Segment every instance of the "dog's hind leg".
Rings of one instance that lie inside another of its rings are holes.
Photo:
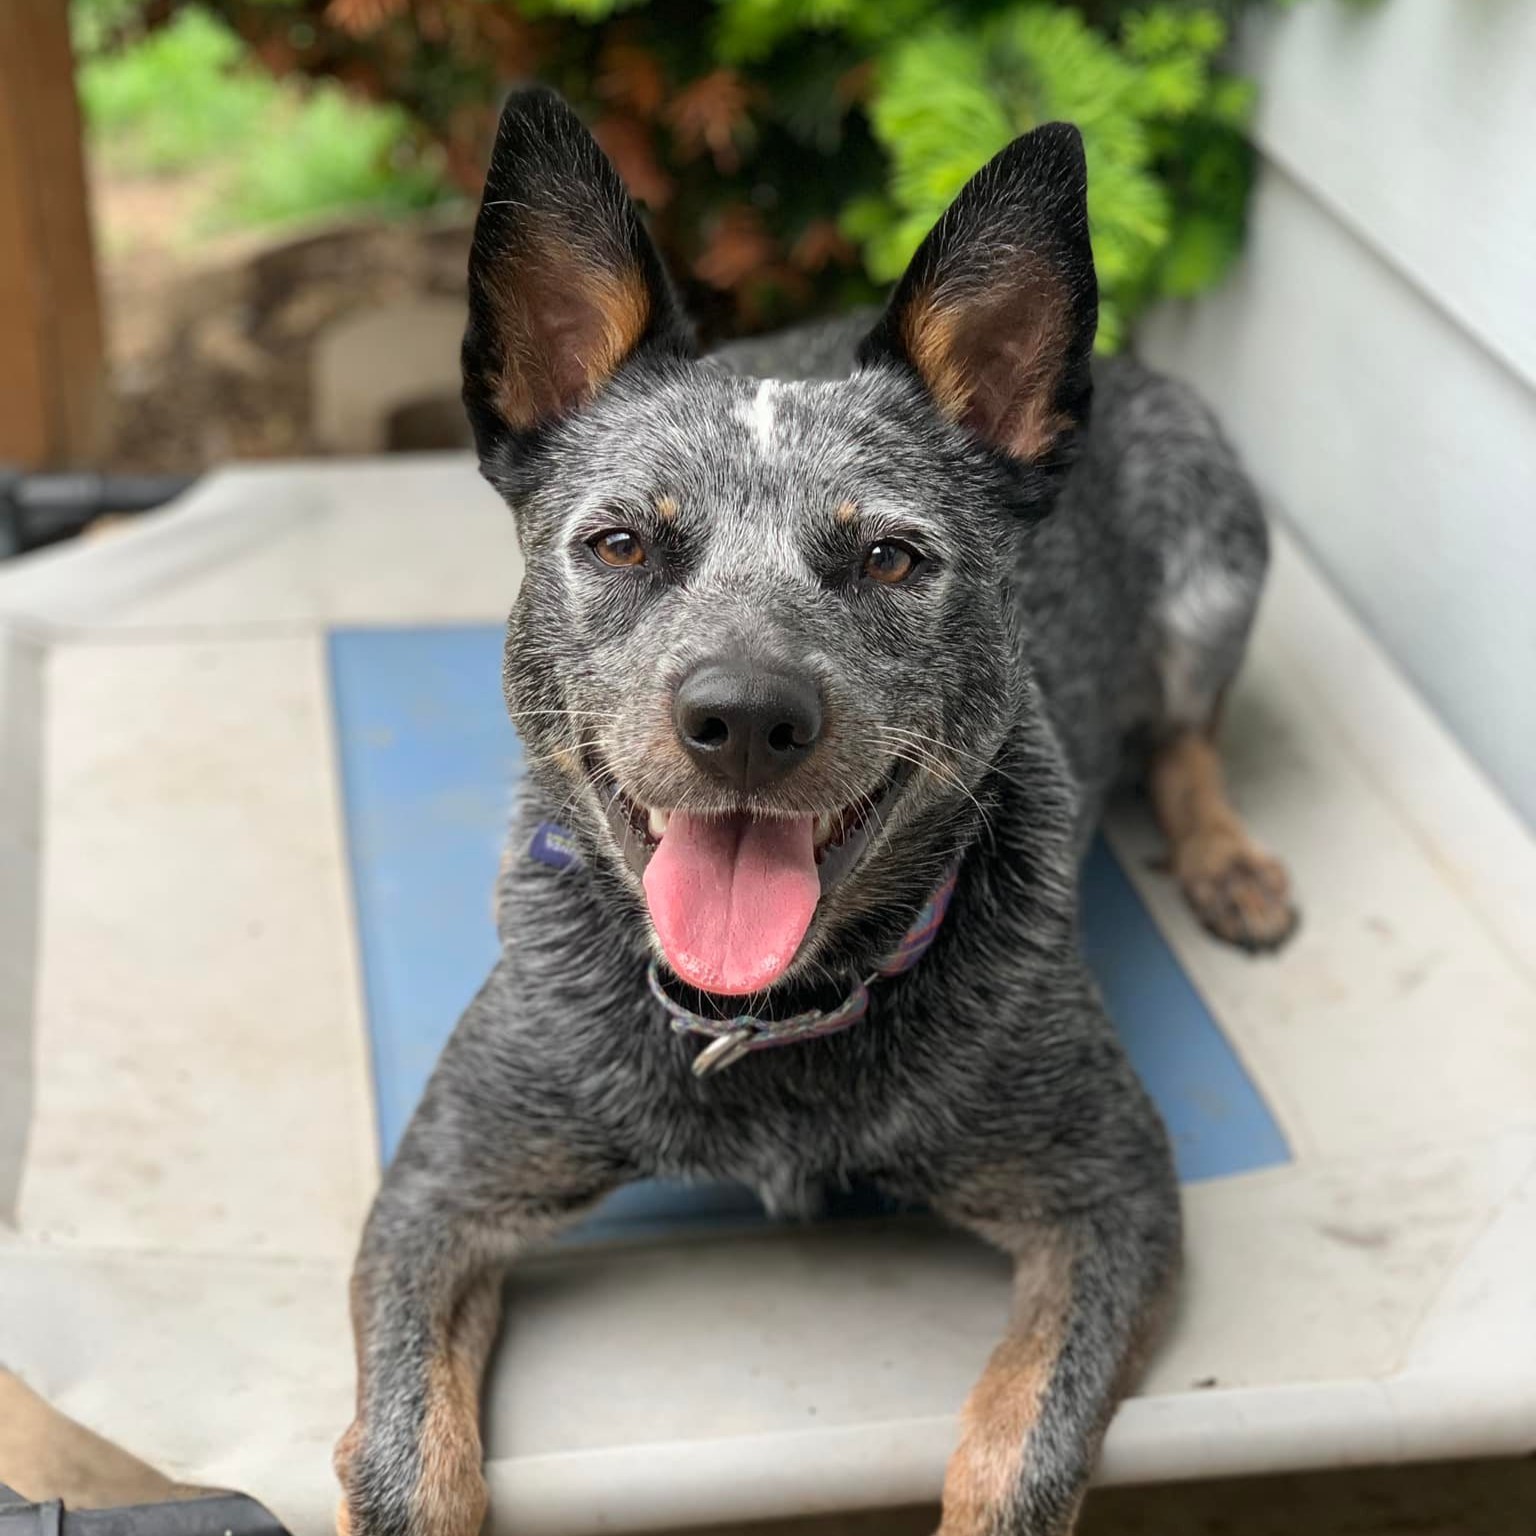
[[[1245,949],[1259,951],[1277,948],[1293,933],[1297,920],[1285,867],[1253,839],[1227,797],[1221,763],[1209,726],[1176,728],[1153,750],[1149,781],[1152,804],[1168,844],[1171,867],[1192,909],[1210,932]]]
[[[1190,906],[1209,932],[1252,952],[1276,948],[1290,936],[1297,922],[1284,866],[1252,838],[1228,796],[1214,735],[1222,698],[1241,661],[1266,566],[1267,544],[1261,513],[1234,465],[1228,474],[1209,476],[1221,493],[1211,526],[1192,529],[1171,564],[1157,618],[1159,637],[1157,669],[1163,699],[1154,730],[1148,785],[1153,808],[1168,845],[1170,865]]]

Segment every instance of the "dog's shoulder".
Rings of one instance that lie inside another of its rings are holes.
[[[1185,381],[1151,367],[1132,353],[1095,358],[1093,365],[1094,390],[1088,438],[1102,453],[1120,453],[1135,445],[1155,445],[1160,453],[1232,461],[1236,458],[1214,414],[1197,389]]]

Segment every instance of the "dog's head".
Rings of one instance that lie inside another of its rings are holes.
[[[926,894],[975,832],[982,788],[1017,710],[1020,678],[1008,589],[1023,529],[1047,509],[1087,401],[1096,305],[1080,137],[1066,125],[1048,125],[1013,143],[975,177],[923,244],[845,381],[788,384],[743,378],[700,358],[658,256],[614,171],[571,111],[550,92],[516,95],[503,114],[472,250],[464,393],[485,474],[513,506],[528,570],[509,631],[508,700],[537,775],[646,905],[665,959],[683,980],[711,993],[750,994],[832,962],[840,929],[892,898]]]

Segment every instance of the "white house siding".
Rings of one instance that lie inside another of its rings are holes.
[[[1167,307],[1145,326],[1140,347],[1150,361],[1197,382],[1218,407],[1274,510],[1288,520],[1434,706],[1520,812],[1536,822],[1536,4],[1531,0],[1311,0],[1286,13],[1255,15],[1243,40],[1243,58],[1264,89],[1255,133],[1264,158],[1244,261],[1224,290],[1197,303]]]

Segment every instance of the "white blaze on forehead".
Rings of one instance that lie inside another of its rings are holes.
[[[765,449],[770,447],[774,424],[774,394],[778,386],[774,380],[764,380],[759,385],[749,411],[749,423],[760,446]]]

